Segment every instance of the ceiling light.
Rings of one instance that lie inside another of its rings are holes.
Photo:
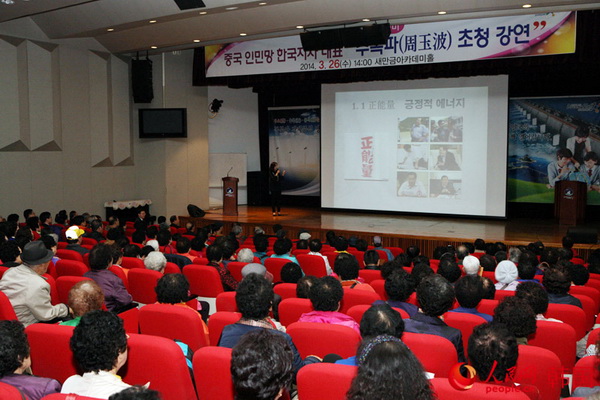
[[[530,8],[533,6],[530,4],[526,4],[522,5],[522,8]]]
[[[240,36],[247,36],[247,33],[240,33]]]
[[[114,28],[109,28],[108,27],[107,32],[113,32],[114,30]]]
[[[261,2],[257,4],[260,6],[263,6],[268,4],[265,2]]]
[[[438,11],[439,12],[436,14],[440,15],[444,15],[448,13],[445,11]]]
[[[202,15],[206,15],[207,13],[207,11],[202,11],[198,14]]]
[[[201,41],[197,39],[196,39],[192,41],[195,43],[199,43]]]
[[[224,9],[230,11],[235,10],[239,8],[237,6],[233,6],[231,7],[227,7]]]
[[[159,47],[155,46],[151,46],[151,49],[156,49]]]
[[[367,18],[363,18],[362,21],[365,22],[370,22],[371,20]]]
[[[152,24],[157,22],[157,20],[150,20],[149,23]]]
[[[298,29],[302,29],[305,27],[302,25],[297,25],[296,28]]]

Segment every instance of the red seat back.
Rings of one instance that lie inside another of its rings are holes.
[[[575,331],[570,324],[547,321],[540,321],[536,321],[537,327],[536,333],[528,338],[528,344],[530,345],[545,348],[555,353],[560,360],[563,367],[566,371],[571,371],[575,363],[576,353],[576,338]]]
[[[496,277],[495,276],[495,272],[493,271],[483,271],[482,274],[483,277],[491,279],[494,284],[497,283]]]
[[[68,304],[69,292],[74,285],[79,282],[83,280],[92,280],[86,277],[80,276],[59,276],[56,282],[57,291],[60,303]]]
[[[389,297],[388,296],[387,292],[385,290],[385,280],[381,279],[377,279],[370,282],[370,284],[378,295],[379,295],[381,299],[387,301]]]
[[[482,399],[491,400],[505,400],[509,398],[512,400],[528,400],[529,398],[527,394],[515,388],[506,386],[479,382],[475,382],[472,387],[467,390],[463,390],[455,389],[450,383],[448,379],[442,378],[435,378],[430,381],[439,400],[454,400],[458,399],[473,400],[478,400]]]
[[[591,330],[594,324],[598,310],[596,307],[595,301],[587,295],[583,294],[576,294],[571,291],[571,294],[575,297],[580,300],[586,317],[585,321],[586,321],[585,329],[587,334],[587,331]]]
[[[224,292],[217,295],[216,300],[216,311],[222,311],[237,312],[239,311],[237,305],[235,298],[236,292]]]
[[[172,262],[167,262],[164,270],[164,274],[179,273],[181,273],[181,268],[176,264]]]
[[[209,333],[210,343],[211,346],[217,346],[221,336],[222,331],[225,326],[233,324],[239,321],[241,314],[237,312],[232,312],[218,311],[210,316],[208,322]]]
[[[275,285],[273,289],[276,295],[277,293],[283,299],[292,298],[296,298],[296,294],[297,284],[289,283],[282,283]]]
[[[351,316],[356,322],[360,324],[364,313],[372,306],[370,305],[357,305],[352,307],[348,310],[347,315]],[[409,314],[405,311],[399,308],[393,307],[393,309],[397,311],[401,315],[402,319],[406,319],[410,318]]]
[[[4,293],[5,292],[0,291],[0,320],[16,320],[18,319],[16,315],[13,307],[8,298]]]
[[[211,298],[216,298],[218,294],[224,292],[219,273],[215,267],[204,265],[190,264],[184,267],[183,272],[190,284],[190,290],[194,295]]]
[[[208,346],[200,349],[194,353],[193,362],[194,377],[196,388],[198,395],[201,400],[234,400],[234,391],[230,368],[232,349],[221,347]]]
[[[10,384],[1,383],[0,381],[0,399],[7,400],[23,400],[25,397],[17,387],[9,385]]]
[[[494,316],[494,312],[499,303],[499,301],[494,299],[495,300],[487,299],[482,299],[478,306],[476,307],[479,312]]]
[[[127,333],[139,333],[139,308],[133,308],[116,315],[123,320],[124,328]]]
[[[55,279],[47,273],[42,275],[42,276],[50,286],[50,290],[51,302],[52,306],[60,303],[58,292]]]
[[[347,251],[356,258],[357,261],[360,269],[363,269],[365,265],[364,262],[364,252],[356,250],[350,249],[347,250]],[[386,258],[387,260],[387,255]]]
[[[57,249],[56,256],[61,259],[66,259],[71,260],[78,261],[83,263],[83,258],[81,254],[76,251],[67,249],[59,249],[61,248]]]
[[[600,309],[600,290],[590,286],[571,286],[569,292],[573,296],[579,295],[583,295],[587,296],[593,300],[595,305],[595,309],[594,310],[596,314]]]
[[[323,399],[334,400],[346,400],[346,394],[350,387],[353,380],[357,373],[357,367],[346,365],[334,365],[327,363],[318,363],[305,366],[298,372],[297,377],[298,394],[300,399],[305,400],[319,400]]]
[[[381,300],[381,299],[377,293],[364,290],[353,289],[349,288],[344,288],[344,295],[342,299],[340,308],[340,312],[345,313],[353,306],[363,304],[371,305],[374,301]]]
[[[99,243],[94,239],[85,237],[83,237],[82,240],[82,246],[91,246],[93,247]]]
[[[359,277],[361,277],[366,283],[370,283],[375,280],[383,280],[380,270],[373,270],[361,269],[359,272]]]
[[[419,360],[427,372],[434,373],[436,377],[448,377],[450,370],[458,361],[458,357],[456,349],[452,343],[447,339],[440,336],[434,335],[405,332],[402,337],[402,341],[406,344]]]
[[[353,329],[345,326],[322,323],[300,322],[296,322],[289,325],[286,332],[290,335],[300,354],[304,358],[310,355],[316,355],[323,358],[326,354],[334,353],[346,358],[350,357],[355,355],[361,340],[360,335]]]
[[[285,326],[289,326],[291,324],[298,321],[298,320],[302,314],[314,311],[311,301],[309,299],[293,298],[289,298],[281,301],[278,308],[280,323]]]
[[[596,344],[598,340],[598,338],[600,334],[600,328],[596,328],[589,333],[587,342],[586,347],[587,348],[588,347],[592,344]]]
[[[579,387],[587,387],[591,388],[596,386],[600,386],[600,361],[597,357],[589,356],[579,360],[573,369],[573,375],[572,388],[573,390]]]
[[[534,346],[526,345],[519,345],[519,355],[516,367],[516,373],[514,377],[514,381],[521,384],[528,384],[537,387],[540,393],[540,400],[555,400],[560,397],[562,385],[563,384],[561,363],[557,355],[549,350]]]
[[[135,257],[123,257],[121,264],[123,268],[131,269],[138,268],[145,269],[144,261]]]
[[[286,259],[280,258],[272,258],[270,257],[265,259],[264,264],[266,268],[273,276],[273,282],[275,283],[281,281],[281,270],[284,265],[291,261]]]
[[[31,350],[32,370],[35,375],[55,379],[62,383],[69,377],[78,373],[76,364],[71,351],[69,343],[74,328],[70,326],[55,325],[49,324],[38,323],[30,325],[26,328],[26,332]]]
[[[331,251],[329,251],[329,252],[322,249],[321,253],[328,258],[329,263],[332,269],[334,268],[335,260],[337,257],[339,253],[335,252],[334,249]]]
[[[466,358],[468,355],[468,340],[472,333],[474,328],[479,325],[483,324],[487,322],[484,318],[471,314],[455,312],[448,312],[444,314],[444,322],[449,326],[460,330],[462,334],[462,338],[464,351]]]
[[[168,304],[150,304],[141,308],[139,312],[139,325],[141,334],[160,336],[170,339],[176,339],[188,345],[192,351],[208,345],[208,339],[205,334],[204,324],[199,313],[193,309],[181,306]]]
[[[66,259],[61,259],[56,262],[56,273],[58,277],[63,276],[82,276],[90,270],[83,262]]]
[[[306,275],[310,275],[318,277],[322,277],[327,275],[326,266],[323,257],[316,255],[301,254],[297,254],[296,257],[298,261],[300,266]]]
[[[507,290],[496,290],[495,294],[494,299],[499,301],[500,302],[506,297],[513,296],[515,295],[515,291]]]
[[[129,283],[126,272],[125,271],[122,267],[115,265],[113,265],[107,268],[121,279],[126,289],[129,291]]]
[[[159,279],[163,277],[163,274],[157,271],[146,269],[135,268],[129,271],[128,275],[129,287],[129,292],[132,296],[134,301],[144,304],[152,304],[157,302],[157,298],[155,288]]]
[[[193,260],[193,263],[199,265],[208,265],[209,261],[208,259],[201,256],[199,256]]]
[[[586,315],[583,309],[573,305],[561,304],[551,304],[548,305],[548,309],[544,316],[547,318],[554,318],[568,324],[574,328],[576,335],[576,339],[578,340],[584,337],[587,331],[586,326],[587,326]]]
[[[8,267],[0,266],[0,279],[1,279],[4,273],[5,272],[10,268]],[[52,265],[53,265],[53,263],[49,264]]]
[[[232,261],[227,264],[227,268],[233,277],[236,281],[241,282],[243,278],[241,271],[244,266],[248,264],[249,263],[234,261]]]

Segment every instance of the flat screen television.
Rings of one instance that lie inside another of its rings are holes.
[[[150,108],[148,109],[139,109],[139,138],[187,138],[187,108]]]

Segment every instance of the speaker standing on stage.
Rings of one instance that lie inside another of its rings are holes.
[[[281,171],[277,162],[271,162],[269,169],[269,189],[271,194],[272,212],[273,216],[280,215],[281,207],[280,203],[281,201],[281,181],[286,174],[285,170]]]

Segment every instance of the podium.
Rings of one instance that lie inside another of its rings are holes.
[[[586,183],[577,181],[557,181],[555,187],[555,197],[554,202],[555,206],[554,211],[555,218],[559,219],[559,224],[564,225],[577,225],[578,222],[583,222],[585,215],[585,210],[587,198],[587,187]]]
[[[238,216],[238,185],[239,179],[235,177],[222,177],[223,185],[223,215]]]

